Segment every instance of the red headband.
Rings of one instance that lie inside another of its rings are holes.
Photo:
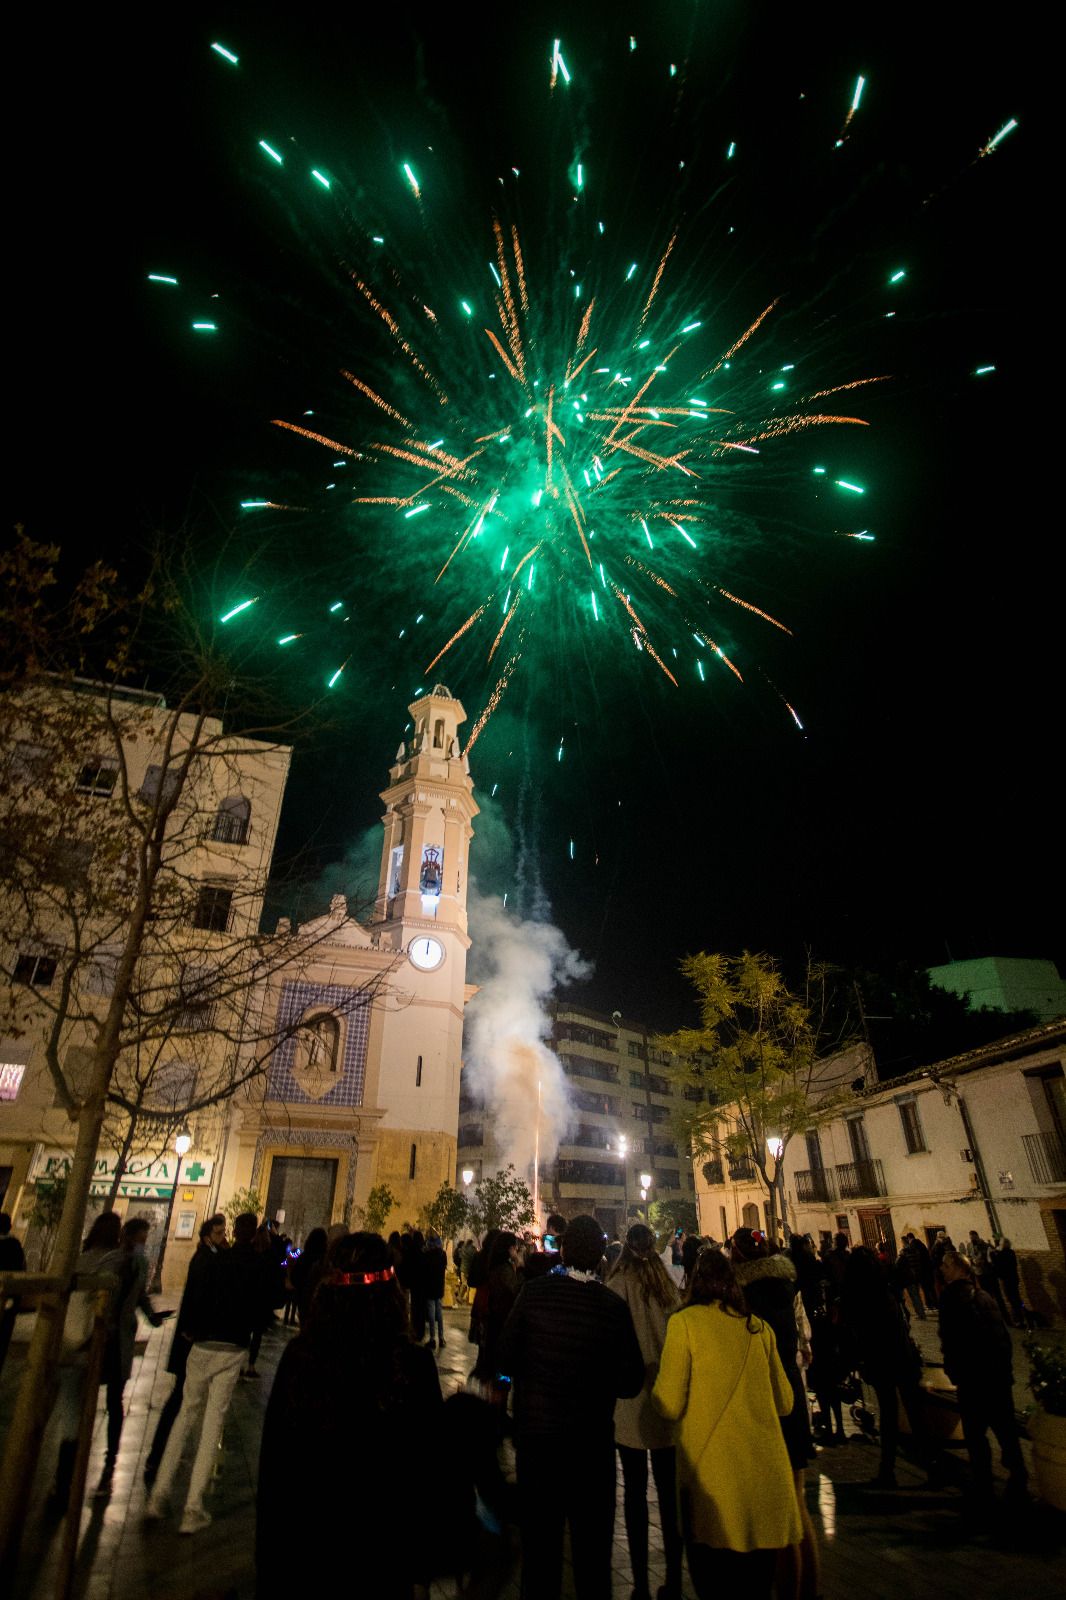
[[[395,1277],[395,1269],[390,1266],[379,1271],[368,1273],[345,1272],[335,1271],[330,1272],[325,1280],[330,1286],[361,1286],[387,1281]]]

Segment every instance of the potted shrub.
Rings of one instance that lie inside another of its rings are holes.
[[[1029,1385],[1037,1405],[1029,1419],[1028,1430],[1033,1446],[1033,1462],[1037,1490],[1043,1500],[1061,1511],[1066,1511],[1066,1344],[1059,1342],[1040,1342],[1032,1338],[1024,1345],[1031,1363]]]

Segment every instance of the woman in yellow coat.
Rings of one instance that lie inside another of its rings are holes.
[[[718,1250],[705,1250],[698,1259],[685,1308],[670,1318],[653,1400],[662,1414],[676,1424],[677,1473],[682,1527],[692,1582],[700,1598],[722,1595],[728,1583],[741,1583],[746,1600],[770,1594],[778,1550],[801,1541],[802,1527],[792,1471],[778,1418],[792,1411],[793,1389],[779,1359],[772,1329],[748,1313],[731,1265]]]

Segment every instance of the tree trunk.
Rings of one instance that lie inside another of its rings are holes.
[[[60,1293],[42,1298],[0,1466],[0,1592],[11,1592],[14,1582],[19,1545],[44,1435],[57,1395],[57,1374],[71,1276],[80,1251],[81,1230],[89,1196],[105,1106],[102,1092],[94,1104],[86,1104],[79,1119],[76,1147],[68,1178],[66,1201],[56,1237],[50,1273],[63,1281]]]

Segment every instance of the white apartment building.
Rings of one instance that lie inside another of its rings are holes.
[[[1024,1297],[1044,1318],[1066,1318],[1066,1022],[1062,1019],[1025,1031],[887,1083],[870,1082],[810,1132],[791,1141],[783,1157],[787,1220],[791,1230],[810,1233],[815,1241],[841,1230],[854,1242],[875,1245],[883,1239],[893,1254],[905,1232],[929,1242],[944,1228],[957,1245],[975,1228],[985,1239],[997,1234],[1009,1237],[1019,1257]],[[764,1226],[766,1192],[749,1164],[698,1160],[694,1163],[701,1230],[720,1239],[738,1226]]]

